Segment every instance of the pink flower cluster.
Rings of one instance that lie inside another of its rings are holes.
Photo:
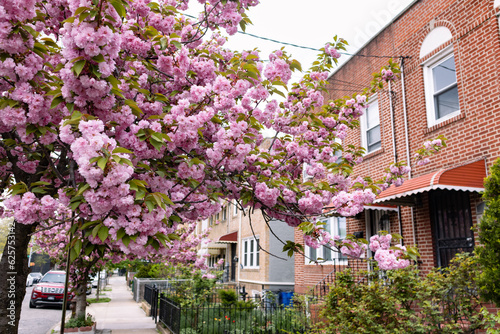
[[[378,263],[379,268],[383,270],[388,270],[405,268],[410,265],[410,261],[404,258],[403,257],[406,251],[406,247],[398,244],[391,248],[391,242],[392,236],[389,234],[385,235],[376,235],[371,237],[369,247],[371,251],[375,253],[374,258]]]
[[[382,79],[387,82],[396,80],[395,79],[395,76],[392,70],[388,69],[382,69],[381,71]]]
[[[340,250],[342,254],[355,258],[360,258],[364,256],[367,248],[366,244],[356,242],[352,240],[346,239],[342,241],[340,249]]]
[[[65,209],[57,200],[47,194],[40,199],[38,199],[33,192],[25,192],[22,196],[20,195],[11,196],[3,202],[5,206],[5,210],[2,217],[13,217],[18,222],[22,224],[32,224],[35,222],[43,221],[56,216],[56,210],[65,212]]]
[[[325,46],[325,53],[329,55],[331,57],[335,59],[336,59],[340,58],[341,54],[329,43],[328,42]]]
[[[287,84],[291,77],[292,73],[290,67],[286,61],[282,59],[283,53],[280,49],[274,53],[270,55],[270,62],[266,66],[264,72],[265,77],[272,82],[273,81],[279,78],[283,83]]]

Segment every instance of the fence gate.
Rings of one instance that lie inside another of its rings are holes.
[[[474,236],[472,230],[472,219],[470,207],[469,193],[460,191],[436,190],[429,193],[430,209],[430,213],[434,231],[436,252],[437,252],[437,263],[438,267],[447,267],[455,254],[462,252],[471,252],[474,247]]]

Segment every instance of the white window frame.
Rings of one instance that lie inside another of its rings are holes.
[[[449,59],[454,56],[453,48],[450,46],[428,60],[423,64],[423,70],[424,84],[426,105],[427,121],[429,128],[459,115],[461,111],[459,105],[459,109],[453,112],[438,119],[436,119],[436,113],[434,99],[435,92],[434,91],[433,69],[445,61]],[[456,80],[455,84],[456,84],[458,88],[458,78],[455,73]],[[455,60],[455,69],[456,67],[456,57]],[[448,86],[447,88],[452,87]]]
[[[304,162],[303,164],[302,175],[302,180],[303,182],[307,182],[313,179],[313,176],[308,174],[306,170],[308,169],[310,165],[308,163]]]
[[[238,214],[238,208],[236,200],[233,203],[233,216],[237,216]]]
[[[368,106],[365,111],[361,117],[361,141],[362,145],[365,149],[367,154],[378,151],[378,150],[382,149],[382,141],[381,124],[380,109],[378,97],[377,95],[374,95],[369,98],[368,102]],[[367,120],[368,110],[372,111],[375,109],[371,109],[376,103],[376,108],[378,116],[378,124],[380,131],[380,147],[375,149],[369,150],[368,145],[368,137],[367,135],[368,131],[372,129],[378,125],[367,128],[368,121]]]
[[[241,252],[242,255],[241,264],[243,267],[243,269],[258,269],[260,266],[260,250],[258,246],[259,242],[259,238],[257,235],[255,238],[253,237],[243,239],[241,247],[242,247]],[[253,244],[253,250],[251,249]]]
[[[319,220],[326,222],[330,225],[323,227],[329,230],[332,237],[339,234],[339,222],[342,218],[346,223],[346,231],[347,229],[347,222],[345,217],[330,217]],[[305,259],[305,265],[317,265],[312,259],[312,253],[316,252],[316,259],[320,258],[324,259],[325,246],[320,246],[319,248],[315,249],[305,245],[305,253],[307,256]],[[348,265],[348,258],[336,251],[331,246],[332,250],[332,260],[325,261],[320,259],[318,262],[323,265]],[[332,231],[338,231],[336,232],[330,232]]]
[[[228,206],[224,205],[223,207],[222,205],[221,214],[221,221],[225,221],[227,220]]]

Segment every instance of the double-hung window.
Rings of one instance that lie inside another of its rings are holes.
[[[347,258],[343,255],[336,251],[335,247],[327,246],[321,246],[318,248],[306,247],[306,253],[309,258],[306,258],[306,264],[314,264],[314,261],[317,261],[323,264],[344,264]],[[322,219],[321,221],[326,224],[322,226],[332,237],[338,235],[343,240],[346,236],[346,217],[329,217],[331,218]]]
[[[381,131],[380,124],[379,105],[377,97],[371,97],[368,106],[365,111],[361,119],[362,145],[366,150],[367,154],[377,150],[381,148]]]
[[[438,59],[434,58],[428,61],[424,66],[424,77],[428,125],[430,127],[460,114],[459,98],[458,93],[455,59],[454,54],[450,52],[444,55],[442,53]]]
[[[243,267],[246,268],[258,268],[260,263],[259,254],[259,239],[254,237],[243,240]]]

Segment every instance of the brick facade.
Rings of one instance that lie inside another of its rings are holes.
[[[411,165],[413,178],[444,168],[449,168],[484,158],[488,169],[500,154],[500,55],[499,8],[494,8],[494,0],[420,0],[413,3],[410,7],[363,47],[357,54],[339,68],[329,79],[327,99],[334,99],[359,92],[370,83],[372,73],[377,72],[386,64],[389,58],[363,57],[358,55],[392,56],[394,61],[401,61],[404,56],[405,100],[403,100],[402,83],[400,78],[378,93],[382,148],[365,156],[364,160],[353,172],[358,175],[369,175],[376,178],[382,177],[383,168],[390,165],[395,159],[407,161],[407,157],[420,148],[424,141],[442,135],[446,136],[448,147],[432,158],[430,163],[424,166]],[[460,108],[460,114],[437,125],[429,127],[427,121],[423,63],[449,47],[453,48]],[[417,244],[421,255],[420,267],[425,273],[437,265],[435,240],[431,220],[429,197],[425,192],[415,197],[419,200],[417,206],[400,206],[402,232],[400,229],[397,211],[386,211],[390,218],[390,231],[403,234],[405,245]],[[306,265],[304,257],[299,255],[295,259],[296,292],[305,292],[333,270],[330,266]],[[420,51],[425,37],[437,27],[447,27],[453,38],[420,59]],[[360,231],[367,233],[366,216],[370,211],[366,211],[348,221],[348,233]],[[476,206],[481,202],[479,193],[470,192],[469,196],[472,221],[477,224]],[[361,130],[350,131],[344,143],[361,146]],[[390,90],[392,94],[394,113],[394,137],[392,131],[390,105]],[[404,104],[407,110],[408,152],[405,133]],[[296,243],[303,241],[300,232],[295,232]],[[395,153],[393,147],[393,136],[395,141]]]

